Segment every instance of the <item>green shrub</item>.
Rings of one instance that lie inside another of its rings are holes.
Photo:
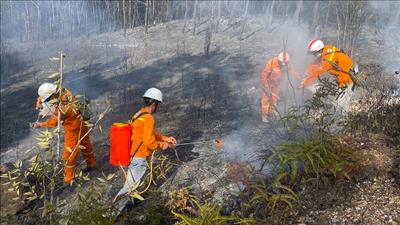
[[[400,144],[400,96],[398,96],[399,87],[398,85],[400,81],[390,74],[386,74],[380,70],[374,72],[374,76],[369,76],[367,80],[369,87],[361,92],[361,96],[357,103],[354,105],[355,111],[349,114],[346,123],[346,131],[347,131],[354,135],[363,135],[369,132],[375,132],[382,133],[393,139],[394,143],[398,145]]]
[[[196,215],[192,216],[187,215],[179,213],[172,211],[173,215],[180,221],[175,224],[188,225],[213,225],[238,224],[251,224],[255,222],[251,219],[242,219],[236,216],[225,216],[221,215],[221,207],[217,204],[210,204],[208,203],[200,204],[200,202],[194,199],[190,200],[195,204],[197,211]]]
[[[122,218],[117,220],[118,211],[113,205],[108,202],[106,202],[104,196],[103,198],[104,193],[102,190],[102,185],[99,185],[99,188],[91,188],[84,193],[78,193],[74,200],[73,208],[66,214],[62,215],[63,214],[58,215],[59,217],[59,224],[68,225],[103,225],[124,224],[124,218]]]

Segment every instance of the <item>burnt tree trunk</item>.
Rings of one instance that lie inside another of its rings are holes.
[[[149,0],[146,0],[146,4],[145,17],[145,32],[147,35],[148,31],[148,20],[149,6],[148,8],[149,4]]]
[[[196,0],[194,4],[194,10],[192,20],[193,22],[192,35],[195,35],[197,23],[197,14],[198,4],[198,0]]]
[[[188,12],[187,8],[188,4],[188,0],[185,0],[185,5],[184,20],[184,24],[182,29],[182,33],[185,33],[186,26],[187,20],[187,12]]]

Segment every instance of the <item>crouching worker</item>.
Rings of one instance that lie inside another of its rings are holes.
[[[349,110],[353,87],[358,71],[358,67],[353,64],[353,60],[343,51],[332,45],[325,45],[321,40],[315,39],[308,44],[307,48],[309,54],[315,57],[315,62],[307,67],[307,71],[308,75],[306,79],[305,78],[299,88],[307,88],[313,94],[316,92],[318,84],[318,78],[322,77],[327,74],[335,78],[337,86],[345,92],[337,101],[338,106],[345,112]]]
[[[96,163],[89,136],[87,135],[88,129],[82,119],[82,117],[76,104],[76,99],[69,90],[62,88],[59,92],[56,84],[48,83],[43,83],[38,90],[38,94],[39,96],[36,104],[36,108],[43,115],[42,111],[48,111],[44,114],[48,114],[49,110],[51,111],[51,115],[50,119],[44,122],[37,122],[34,124],[34,128],[52,128],[58,125],[58,116],[60,111],[60,120],[64,128],[65,135],[64,138],[64,148],[63,152],[64,168],[65,175],[64,180],[65,183],[70,183],[74,180],[75,176],[76,159],[79,151],[81,150],[86,160],[87,166],[85,171],[89,171],[95,168]],[[81,145],[85,147],[81,149],[76,146]],[[61,99],[61,103],[58,103],[57,99]],[[82,139],[80,143],[77,142]]]
[[[162,94],[160,90],[156,88],[149,88],[143,96],[144,106],[132,116],[131,121],[132,132],[131,141],[131,161],[126,173],[127,179],[123,187],[116,196],[113,201],[114,204],[118,204],[118,208],[119,212],[122,212],[128,202],[128,197],[129,193],[142,179],[147,169],[146,158],[151,155],[153,151],[175,147],[176,143],[176,139],[173,137],[167,137],[159,133],[155,129],[155,123],[153,115],[156,112],[159,105],[162,101]]]

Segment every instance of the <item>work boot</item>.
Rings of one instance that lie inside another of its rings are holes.
[[[95,166],[93,167],[86,166],[82,171],[82,172],[87,173],[94,171],[96,168]]]

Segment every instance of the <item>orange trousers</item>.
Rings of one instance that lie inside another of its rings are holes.
[[[64,150],[63,155],[63,159],[65,163],[64,166],[65,177],[64,178],[64,182],[68,183],[72,182],[75,177],[76,159],[79,151],[82,151],[84,157],[86,161],[88,168],[94,168],[96,164],[95,157],[94,157],[92,145],[90,140],[89,135],[86,135],[79,144],[84,148],[78,148],[72,154],[72,152],[77,144],[79,139],[85,135],[88,129],[83,125],[79,135],[79,130],[65,130]]]
[[[279,90],[279,85],[271,85],[265,90],[264,90],[261,101],[262,114],[262,118],[267,119],[269,114],[273,111],[274,111],[277,104],[277,102],[279,98],[280,88]]]

